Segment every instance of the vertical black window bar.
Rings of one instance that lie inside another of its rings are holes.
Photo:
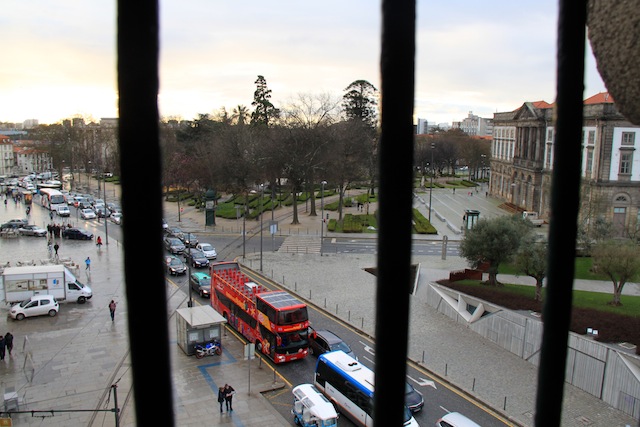
[[[122,195],[123,212],[127,219],[123,224],[125,282],[128,305],[128,328],[133,370],[132,371],[137,425],[156,425],[175,426],[173,407],[165,280],[159,261],[162,256],[162,227],[161,156],[159,141],[159,116],[157,102],[159,83],[158,65],[159,51],[159,9],[157,0],[142,0],[134,2],[118,0],[117,31],[119,107],[119,141],[121,153]],[[131,251],[130,244],[137,241],[153,242],[145,251]],[[144,277],[140,277],[140,265],[157,266],[144,271]],[[148,286],[137,286],[140,279],[154,288],[154,292],[148,292]],[[147,350],[150,344],[154,349],[151,363]],[[144,166],[139,162],[144,158]]]
[[[379,229],[377,266],[376,325],[375,330],[376,342],[387,344],[376,346],[374,411],[375,426],[403,426],[404,391],[408,337],[411,249],[412,202],[413,194],[413,128],[415,33],[415,0],[387,0],[382,2],[381,86],[382,102],[380,152]],[[395,328],[388,325],[388,314],[383,312],[382,307],[393,307]]]
[[[541,427],[560,426],[565,376],[568,338],[571,317],[575,259],[575,247],[580,190],[581,136],[583,117],[584,67],[587,0],[560,0],[559,7],[557,54],[556,143],[554,145],[554,161],[552,175],[551,202],[551,216],[549,234],[547,289],[543,313],[544,324],[536,402],[535,425]]]

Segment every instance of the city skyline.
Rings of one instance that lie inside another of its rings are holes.
[[[182,2],[169,0],[160,4],[160,75],[159,112],[162,118],[194,119],[200,114],[214,114],[224,107],[230,115],[239,104],[251,108],[257,75],[265,76],[275,107],[284,108],[299,95],[329,95],[340,98],[349,84],[356,80],[367,80],[379,89],[380,24],[380,9],[363,0],[344,2],[330,0],[319,6],[286,0],[271,5],[255,2],[236,4],[232,2],[216,4],[214,8],[201,0]],[[420,118],[436,124],[463,120],[470,113],[489,118],[496,112],[513,111],[526,101],[555,101],[557,3],[551,0],[518,2],[514,4],[503,0],[480,4],[469,0],[454,0],[444,5],[418,0],[416,26],[415,121]],[[37,9],[17,0],[9,0],[4,14],[21,19],[7,19],[0,28],[0,38],[12,41],[5,45],[5,57],[11,59],[0,73],[0,92],[4,101],[0,106],[0,122],[23,122],[32,118],[46,124],[77,116],[95,119],[117,117],[116,32],[116,3],[82,2],[69,8],[49,0],[41,0]],[[584,98],[606,91],[588,44]]]

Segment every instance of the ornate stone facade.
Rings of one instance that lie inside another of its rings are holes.
[[[624,236],[629,229],[635,229],[639,223],[640,205],[640,154],[635,153],[640,145],[640,126],[633,125],[618,112],[609,94],[603,92],[585,100],[583,116],[584,122],[582,140],[582,168],[581,219],[588,223],[600,217],[614,224],[617,235]],[[556,142],[553,119],[553,105],[541,102],[526,102],[516,111],[494,114],[494,127],[492,147],[490,194],[512,204],[521,209],[539,212],[541,218],[550,218],[550,196],[552,169],[563,165],[554,165],[553,147]]]

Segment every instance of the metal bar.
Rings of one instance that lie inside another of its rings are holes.
[[[161,150],[159,144],[159,116],[157,102],[159,83],[158,59],[159,55],[159,9],[158,0],[142,0],[135,2],[118,0],[117,33],[119,105],[119,143],[121,152],[122,192],[122,207],[127,220],[123,222],[124,264],[128,309],[128,329],[131,352],[136,421],[136,425],[175,425],[172,390],[168,326],[167,299],[165,287],[160,285],[151,294],[135,280],[140,280],[140,265],[157,266],[145,272],[145,283],[158,284],[164,283],[164,272],[157,261],[163,257],[162,231]],[[146,251],[128,250],[135,241],[144,241],[152,243]],[[153,363],[149,363],[148,347],[150,342],[155,347]],[[144,168],[140,163],[140,159],[144,159]],[[140,306],[139,301],[145,301],[144,306]]]
[[[376,426],[403,426],[404,394],[408,340],[409,298],[410,291],[412,200],[413,174],[413,118],[415,58],[415,0],[383,0],[382,5],[381,85],[382,101],[381,132],[378,157],[380,169],[379,212],[380,216],[377,260],[378,272],[377,280],[376,341],[394,344],[377,346],[376,353],[374,409]],[[388,316],[383,307],[393,307],[395,328],[388,327]]]
[[[575,244],[577,233],[577,220],[579,209],[581,150],[581,136],[583,121],[584,68],[587,1],[560,0],[559,5],[557,67],[556,134],[554,148],[554,159],[551,194],[551,216],[549,234],[547,289],[543,314],[544,321],[536,404],[535,426],[560,426],[565,376],[568,336],[571,318],[575,257]]]

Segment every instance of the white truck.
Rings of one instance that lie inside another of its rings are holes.
[[[544,220],[539,218],[537,212],[529,211],[523,211],[522,214],[522,218],[531,222],[534,226],[538,227],[542,226],[545,222]]]
[[[82,304],[92,298],[92,291],[90,287],[78,281],[73,273],[65,265],[44,265],[38,266],[5,267],[0,277],[5,303],[12,304],[27,300],[34,295],[52,295],[59,301],[74,301]]]

